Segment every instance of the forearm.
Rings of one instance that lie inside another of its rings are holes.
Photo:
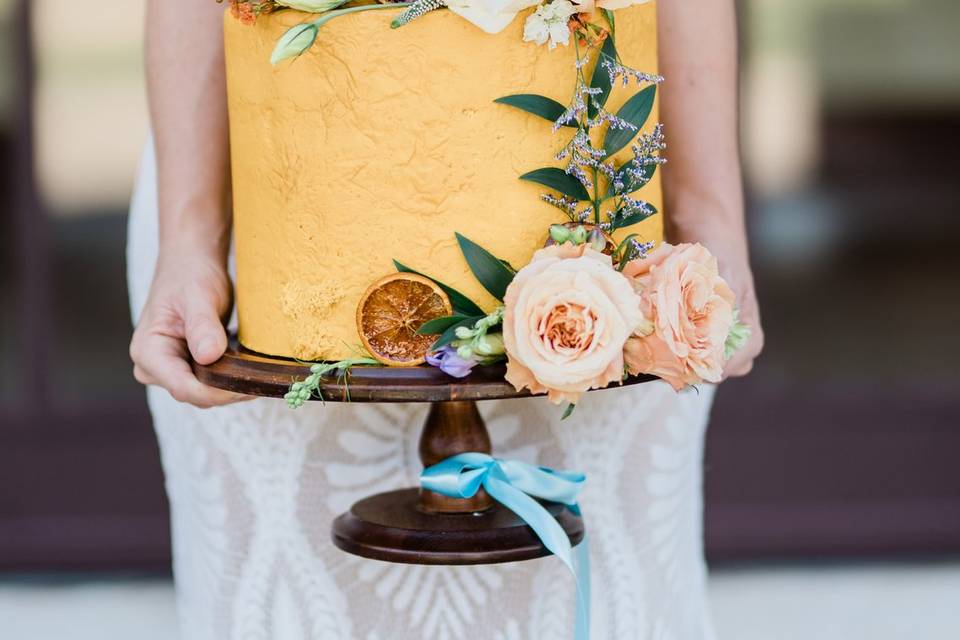
[[[668,141],[668,163],[664,172],[667,236],[674,241],[703,241],[714,245],[709,247],[729,269],[748,264],[738,137],[738,82],[735,8],[733,0],[660,0],[659,5],[659,32],[661,72],[666,78],[661,96],[662,116]]]
[[[229,245],[230,221],[229,195],[230,191],[229,155],[222,26],[223,6],[211,0],[147,0],[146,57],[150,112],[156,147],[160,222],[159,233],[161,256],[176,250],[195,251],[225,261]]]

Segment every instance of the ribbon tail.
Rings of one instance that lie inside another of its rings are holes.
[[[580,640],[589,638],[591,621],[591,595],[592,591],[591,582],[591,571],[588,536],[586,532],[581,542],[573,548],[573,555],[574,573],[577,590],[577,608],[575,618],[575,639]]]
[[[575,640],[589,640],[590,612],[590,587],[589,554],[586,538],[577,546],[576,558],[567,535],[559,524],[542,505],[525,493],[510,484],[506,479],[489,474],[484,482],[484,486],[490,495],[504,506],[514,512],[532,528],[545,547],[565,564],[574,578],[576,587]]]

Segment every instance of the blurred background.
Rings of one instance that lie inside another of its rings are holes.
[[[956,639],[960,627],[960,385],[957,381],[960,316],[960,161],[960,3],[952,0],[742,0],[741,9],[743,73],[743,137],[755,268],[767,335],[767,350],[751,376],[722,386],[706,451],[707,549],[714,570],[710,588],[721,637],[734,640],[899,638]],[[67,0],[0,0],[0,637],[9,640],[59,638],[174,638],[175,626],[169,571],[168,523],[158,454],[142,391],[130,375],[124,257],[126,207],[147,125],[141,58],[143,0],[103,0],[88,11]]]

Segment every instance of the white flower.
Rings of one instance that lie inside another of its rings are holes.
[[[488,33],[494,34],[500,32],[509,25],[521,10],[538,4],[538,0],[447,0],[446,6],[454,13],[462,17]]]
[[[553,49],[559,44],[568,45],[569,41],[570,31],[568,24],[570,16],[577,12],[577,8],[568,0],[555,0],[551,3],[541,5],[534,13],[529,16],[525,24],[523,37],[523,41],[531,41],[541,45],[549,42],[549,48]]]

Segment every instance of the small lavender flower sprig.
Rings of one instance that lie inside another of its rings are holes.
[[[599,68],[588,82],[585,71],[590,59],[589,52],[583,52],[578,38],[576,42],[576,84],[572,101],[553,123],[554,132],[575,124],[576,132],[554,157],[559,161],[567,161],[564,172],[577,180],[588,194],[592,192],[589,206],[581,210],[566,196],[542,195],[543,200],[564,211],[572,222],[582,223],[591,222],[608,231],[637,222],[657,211],[647,203],[630,198],[629,194],[647,182],[652,174],[648,166],[665,162],[659,155],[665,146],[661,125],[657,125],[651,133],[641,134],[632,147],[634,159],[618,168],[603,148],[595,147],[593,131],[605,125],[608,131],[627,131],[639,134],[640,127],[635,123],[605,109],[605,89],[591,85],[602,70],[606,71],[611,87],[619,80],[634,81],[639,85],[658,84],[664,80],[661,76],[642,72],[623,65],[618,56],[611,56],[604,47],[600,52]],[[602,177],[609,186],[605,195],[601,193],[599,186]],[[613,198],[613,209],[603,212],[603,203]]]
[[[451,345],[446,345],[438,350],[431,353],[426,356],[426,360],[427,364],[436,367],[446,374],[458,378],[463,378],[470,374],[473,368],[479,362],[474,358],[461,358],[458,353],[458,349]]]
[[[618,60],[607,55],[603,54],[600,63],[601,67],[607,72],[611,84],[615,85],[619,80],[623,86],[628,86],[631,80],[635,81],[638,85],[651,84],[661,84],[665,79],[660,75],[643,72],[624,65]]]
[[[641,240],[638,234],[629,234],[619,245],[613,255],[613,257],[619,271],[623,271],[627,264],[634,260],[641,260],[647,258],[649,254],[656,246],[655,242]]]

